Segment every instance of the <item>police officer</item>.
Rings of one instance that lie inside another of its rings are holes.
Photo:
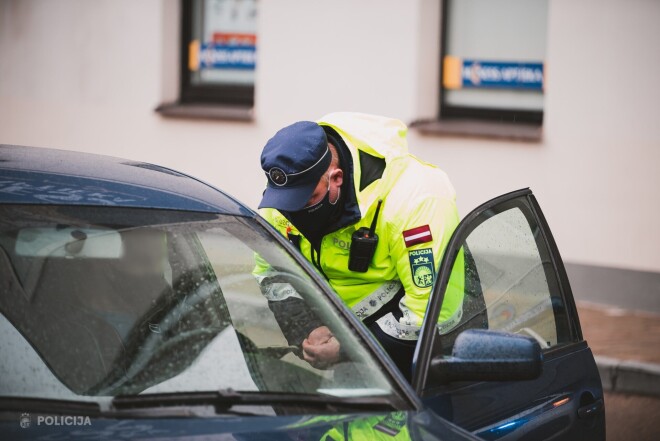
[[[371,330],[405,376],[410,378],[411,362],[425,311],[442,254],[459,220],[455,203],[455,192],[446,174],[438,168],[422,161],[407,152],[406,125],[395,119],[356,113],[333,113],[316,122],[301,121],[281,129],[266,143],[261,156],[261,166],[269,180],[259,207],[263,217],[294,244],[328,281],[339,296]],[[262,288],[278,321],[285,320],[296,325],[284,333],[290,343],[301,346],[305,360],[318,367],[327,367],[341,358],[341,343],[336,340],[329,329],[308,313],[299,298],[271,287]],[[442,334],[460,322],[462,312],[463,278],[452,276],[442,307],[438,327]],[[463,265],[461,254],[456,265]]]

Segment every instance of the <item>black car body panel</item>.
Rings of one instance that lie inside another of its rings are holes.
[[[185,210],[240,215],[253,217],[255,213],[250,209],[216,188],[180,172],[152,164],[99,155],[68,151],[17,146],[0,145],[0,203],[48,204],[134,207]]]
[[[306,271],[345,322],[349,323],[389,377],[403,399],[400,412],[405,412],[407,428],[412,439],[449,440],[484,439],[581,439],[604,440],[603,393],[595,362],[587,343],[583,340],[576,308],[562,261],[543,214],[530,190],[522,190],[498,197],[477,208],[462,221],[454,233],[443,258],[426,317],[437,317],[453,264],[466,238],[485,220],[509,207],[521,207],[529,221],[542,254],[543,270],[553,293],[551,309],[565,326],[556,326],[558,344],[543,351],[543,372],[534,380],[483,382],[472,381],[432,383],[431,362],[448,338],[437,333],[434,319],[426,319],[415,355],[413,383],[408,385],[371,334],[331,290],[319,274],[290,244],[252,210],[219,190],[188,175],[155,165],[96,155],[47,149],[0,145],[0,204],[118,207],[170,210],[235,216],[272,236]],[[194,411],[155,411],[151,417],[148,411],[138,416],[111,409],[85,416],[84,409],[76,416],[81,424],[66,424],[61,418],[68,413],[52,409],[41,415],[39,408],[26,412],[5,399],[0,405],[0,434],[7,439],[134,439],[138,438],[187,439],[194,437],[213,439],[269,440],[274,439],[319,439],[332,428],[344,433],[372,418],[388,418],[381,408],[346,415],[315,410],[308,415],[299,410],[297,415],[260,416],[219,412],[201,416]],[[489,321],[483,310],[481,324]]]

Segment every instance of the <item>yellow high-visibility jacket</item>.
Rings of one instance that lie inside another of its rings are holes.
[[[406,412],[400,411],[396,411],[381,415],[371,415],[355,419],[345,415],[322,416],[306,417],[303,421],[289,425],[287,429],[298,429],[316,426],[320,424],[329,424],[333,427],[321,436],[320,441],[340,441],[363,440],[388,441],[410,441],[411,438],[408,427],[408,416]]]
[[[417,339],[432,288],[444,250],[459,221],[455,200],[455,191],[446,174],[435,166],[422,161],[408,152],[406,137],[407,127],[400,121],[384,117],[355,113],[333,113],[322,118],[318,123],[331,128],[341,137],[351,154],[353,166],[353,182],[361,219],[355,223],[323,236],[318,253],[306,238],[301,237],[300,250],[305,257],[319,268],[341,299],[362,319],[374,315],[403,288],[405,293],[399,303],[402,316],[397,320],[391,312],[379,318],[377,322],[381,329],[392,337],[407,340]],[[358,228],[371,226],[379,199],[382,203],[376,227],[379,240],[374,256],[367,272],[352,272],[348,267],[351,236]],[[444,300],[438,325],[441,333],[446,332],[461,321],[464,279],[463,270],[463,253],[459,253]],[[380,178],[370,183],[366,188],[360,189],[362,167],[361,158],[364,154],[385,160],[385,167]],[[292,224],[276,209],[266,208],[259,213],[283,235],[300,234]]]
[[[339,441],[362,440],[385,441],[409,441],[412,439],[409,433],[406,423],[407,417],[405,412],[398,411],[384,416],[377,416],[369,417],[352,421],[346,424],[340,424],[325,433],[320,441]]]

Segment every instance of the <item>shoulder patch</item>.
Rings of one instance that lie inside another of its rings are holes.
[[[426,249],[413,250],[409,251],[409,257],[413,282],[417,287],[424,288],[432,287],[435,277],[435,268],[433,252],[432,248],[424,248]]]
[[[425,225],[423,226],[417,227],[409,230],[403,231],[403,236],[406,248],[419,244],[430,242],[433,240],[431,232],[429,225]]]

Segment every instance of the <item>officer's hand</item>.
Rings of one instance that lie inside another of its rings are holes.
[[[314,367],[320,369],[324,369],[338,361],[340,357],[340,344],[326,325],[321,327],[314,329],[302,343],[303,354],[304,360],[308,362]]]

